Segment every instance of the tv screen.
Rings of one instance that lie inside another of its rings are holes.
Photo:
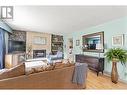
[[[10,53],[15,52],[19,52],[17,51],[21,52],[25,52],[26,48],[26,43],[22,41],[9,41],[8,44],[8,52]]]

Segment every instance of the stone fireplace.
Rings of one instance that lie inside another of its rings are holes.
[[[33,50],[33,58],[39,58],[46,57],[46,50]]]

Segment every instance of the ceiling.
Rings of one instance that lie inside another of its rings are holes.
[[[120,18],[126,16],[127,16],[127,7],[125,6],[15,6],[14,9],[14,16],[13,20],[11,20],[7,21],[8,25],[11,26],[12,29],[17,30],[30,31],[41,32],[59,34],[64,34],[73,32],[88,28],[96,25],[102,24],[109,21]]]

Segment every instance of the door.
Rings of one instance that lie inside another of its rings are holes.
[[[74,61],[73,54],[73,38],[69,38],[68,41],[67,52],[68,50],[68,58],[70,62],[73,62]]]

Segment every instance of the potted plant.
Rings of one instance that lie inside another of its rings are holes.
[[[123,49],[119,48],[112,48],[114,49],[110,49],[103,55],[105,55],[108,61],[112,61],[112,66],[111,79],[113,83],[117,83],[118,81],[118,76],[117,67],[117,63],[120,62],[123,66],[127,61],[127,51]]]

